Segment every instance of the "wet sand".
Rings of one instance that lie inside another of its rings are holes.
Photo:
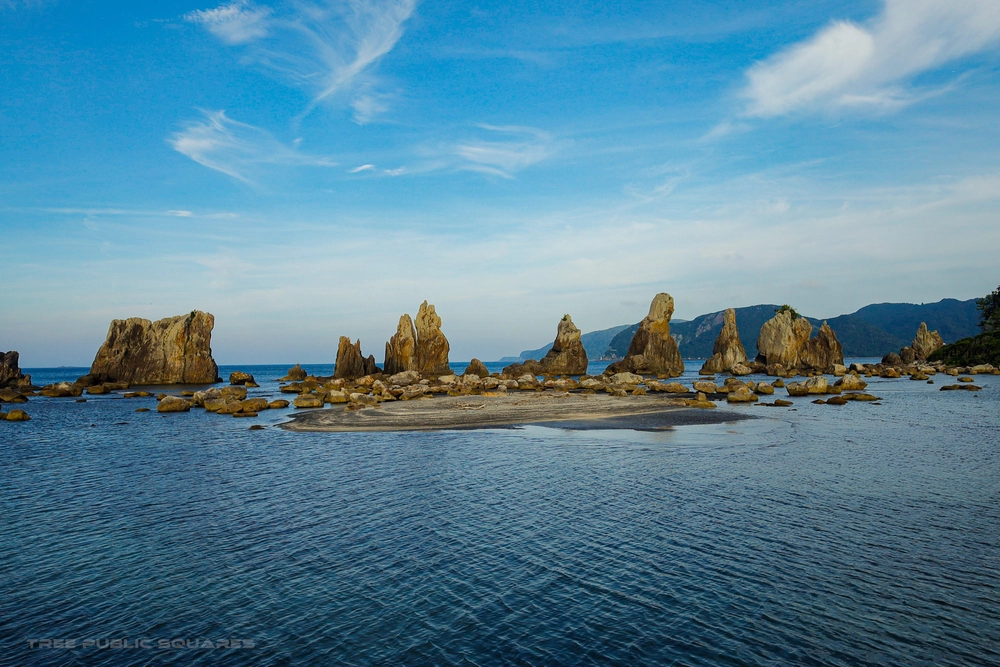
[[[671,404],[672,399],[654,395],[615,397],[604,394],[578,394],[543,392],[519,392],[506,396],[480,396],[438,397],[384,403],[377,407],[349,412],[341,405],[292,413],[290,421],[279,426],[284,429],[294,431],[329,432],[381,431],[417,431],[513,427],[521,425],[537,425],[576,430],[607,429],[660,430],[680,425],[725,423],[754,417],[726,409],[724,404],[714,410],[683,407]]]

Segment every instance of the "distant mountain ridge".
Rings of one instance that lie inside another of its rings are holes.
[[[870,304],[853,313],[826,319],[843,346],[845,357],[880,357],[910,344],[921,322],[926,322],[930,329],[939,331],[946,343],[979,334],[976,300],[944,299],[938,302],[925,304],[891,303]],[[723,322],[723,310],[699,316],[689,321],[676,320],[671,323],[671,332],[677,341],[683,357],[691,359],[709,358]],[[582,339],[590,359],[617,359],[624,356],[639,323],[583,334]],[[778,304],[761,304],[736,309],[737,327],[748,357],[752,359],[757,355],[756,344],[761,326],[775,314]],[[522,352],[521,359],[541,358],[550,346]],[[815,331],[825,319],[806,316]]]

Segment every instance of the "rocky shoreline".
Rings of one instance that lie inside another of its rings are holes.
[[[714,409],[719,401],[789,408],[794,402],[780,398],[765,402],[783,388],[789,397],[809,397],[815,404],[844,405],[850,402],[879,402],[879,397],[866,393],[866,377],[918,380],[933,384],[938,373],[956,377],[958,383],[941,386],[940,390],[980,391],[971,375],[1000,373],[992,364],[952,368],[941,361],[928,361],[944,342],[922,323],[911,346],[886,356],[880,363],[844,365],[843,352],[834,332],[825,321],[812,338],[812,324],[785,305],[760,330],[757,359],[748,360],[736,326],[735,311],[727,310],[714,350],[691,387],[669,379],[682,375],[684,365],[670,331],[674,298],[662,292],[654,297],[648,314],[635,333],[628,355],[598,376],[585,375],[588,361],[579,330],[567,314],[559,321],[555,342],[544,358],[511,365],[494,374],[475,358],[461,375],[452,374],[448,360],[449,346],[434,306],[423,301],[414,324],[408,313],[401,316],[397,330],[386,345],[386,369],[378,368],[373,356],[363,357],[360,342],[341,335],[334,372],[330,377],[311,377],[298,364],[289,370],[280,389],[289,399],[270,400],[247,392],[259,386],[251,374],[237,371],[230,375],[229,386],[156,394],[158,413],[187,412],[194,408],[232,417],[256,417],[261,411],[293,407],[301,410],[332,407],[314,415],[292,417],[290,430],[413,430],[554,422],[594,423],[602,419],[621,424],[655,423],[669,425],[694,409]],[[125,398],[152,397],[153,391],[128,391],[132,386],[221,383],[210,346],[214,316],[194,310],[187,315],[152,322],[140,319],[114,320],[88,374],[72,381],[37,387],[19,370],[17,351],[0,356],[0,403],[26,403],[30,397],[68,398],[121,392]],[[0,413],[0,421],[26,421],[31,418],[20,408]],[[733,416],[701,418],[725,422]],[[470,400],[481,402],[481,407],[467,408]],[[748,374],[768,377],[747,380]],[[717,383],[715,374],[728,375]]]

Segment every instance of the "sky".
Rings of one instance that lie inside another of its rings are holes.
[[[0,349],[18,349],[22,366],[89,365],[113,318],[174,316],[197,308],[214,313],[213,353],[219,364],[333,363],[340,335],[348,335],[379,360],[402,312],[414,315],[423,299],[435,304],[456,360],[495,359],[550,342],[564,312],[585,332],[640,320],[657,291],[673,294],[678,318],[760,303],[788,303],[816,317],[833,317],[878,302],[922,302],[983,296],[1000,281],[1000,4],[996,0],[535,2],[376,0],[115,3],[84,0],[0,0]]]

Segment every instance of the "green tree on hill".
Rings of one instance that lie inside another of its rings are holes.
[[[977,300],[977,307],[980,312],[980,326],[984,332],[991,332],[1000,331],[1000,285],[996,290],[982,298]]]

